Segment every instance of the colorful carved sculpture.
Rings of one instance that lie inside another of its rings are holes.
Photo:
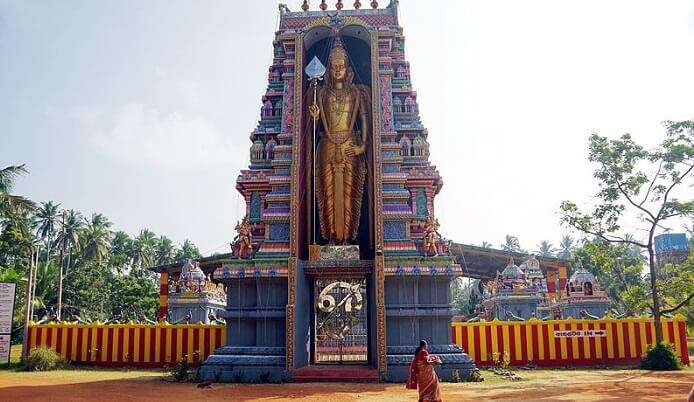
[[[424,256],[437,256],[439,253],[438,243],[441,238],[440,234],[438,233],[438,229],[440,225],[437,219],[430,215],[429,214],[424,225],[424,231],[422,247]]]
[[[231,244],[232,252],[237,258],[244,259],[251,258],[253,250],[252,247],[252,227],[247,218],[246,217],[243,221],[236,224],[235,229],[238,233]]]

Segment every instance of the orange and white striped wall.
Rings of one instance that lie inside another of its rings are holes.
[[[606,318],[597,320],[577,320],[573,319],[542,321],[534,319],[528,321],[452,322],[452,335],[454,342],[473,358],[477,365],[492,365],[506,356],[511,365],[523,365],[531,361],[539,366],[588,365],[613,365],[638,363],[649,345],[655,342],[655,328],[652,318],[637,318],[615,319]],[[689,363],[686,335],[686,321],[684,317],[662,319],[664,341],[673,345],[677,354],[685,365]]]
[[[58,324],[51,323],[43,325],[30,324],[28,344],[30,349],[38,347],[50,347],[70,362],[94,365],[119,366],[162,366],[175,364],[186,356],[189,363],[196,364],[201,362],[219,347],[225,344],[226,338],[225,325],[192,324],[188,325],[172,325],[164,322],[153,325],[135,324],[110,325],[98,324],[83,325],[62,323]]]

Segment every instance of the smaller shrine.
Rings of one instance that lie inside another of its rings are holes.
[[[496,278],[488,282],[484,289],[482,305],[483,309],[482,314],[484,318],[488,320],[496,318],[502,320],[526,320],[532,317],[538,317],[538,306],[545,304],[547,290],[546,283],[538,262],[534,256],[522,263],[520,267],[515,264],[512,257],[502,273],[498,273]]]
[[[565,292],[556,304],[556,308],[560,310],[563,318],[601,318],[607,314],[610,304],[610,300],[605,291],[601,290],[595,276],[580,265],[566,285]]]
[[[224,323],[220,315],[226,308],[226,292],[222,284],[214,284],[209,275],[205,274],[201,268],[199,263],[188,260],[183,266],[177,280],[169,282],[168,303],[168,321],[172,323],[196,323],[200,322],[205,324]]]
[[[493,319],[519,321],[537,318],[544,320],[570,318],[597,319],[605,316],[611,303],[605,291],[601,290],[595,276],[580,266],[566,283],[564,288],[557,288],[558,292],[551,291],[557,284],[548,282],[537,258],[532,255],[517,267],[512,257],[502,272],[497,272],[496,277],[486,282],[481,291],[482,300],[477,307],[477,316],[472,321],[484,320],[488,321]]]

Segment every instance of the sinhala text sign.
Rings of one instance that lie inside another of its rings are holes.
[[[606,331],[600,329],[596,330],[554,330],[554,338],[570,338],[591,337],[602,337],[606,336]]]
[[[12,283],[0,283],[0,363],[8,363],[10,355],[10,342],[15,298],[16,284]]]

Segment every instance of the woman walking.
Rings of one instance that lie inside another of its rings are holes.
[[[434,364],[441,364],[441,359],[437,356],[429,355],[427,348],[427,342],[421,339],[419,347],[416,350],[414,357],[410,365],[410,370],[406,386],[407,389],[418,389],[419,395],[419,402],[442,402],[438,377],[434,369]]]

